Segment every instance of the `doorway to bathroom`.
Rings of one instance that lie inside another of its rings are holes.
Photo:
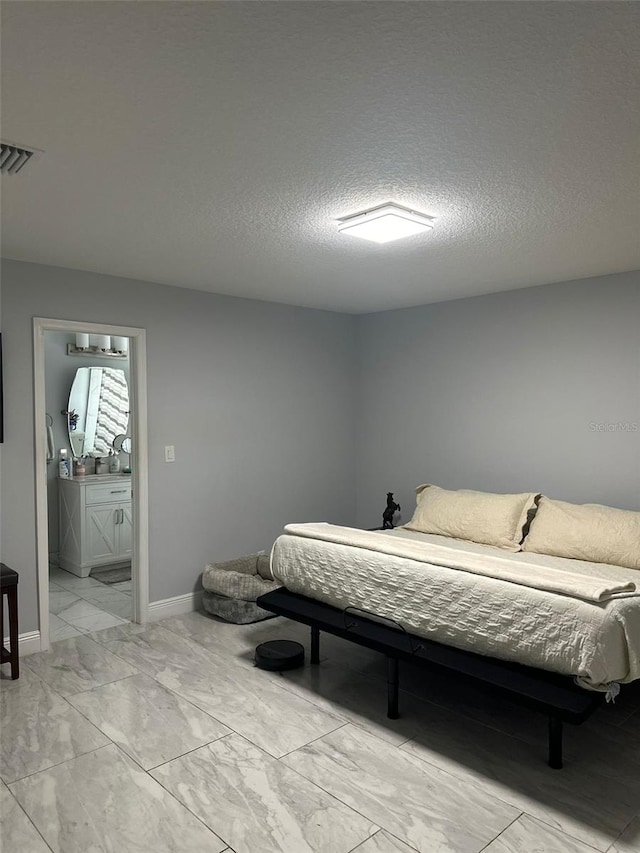
[[[142,329],[36,318],[34,322],[34,373],[35,401],[37,536],[40,638],[42,650],[54,641],[124,624],[128,621],[146,622],[148,603],[148,535],[146,380],[145,333]]]

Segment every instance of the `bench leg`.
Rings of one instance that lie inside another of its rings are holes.
[[[399,663],[397,658],[387,657],[387,675],[388,697],[388,710],[387,715],[389,719],[399,719],[399,702],[398,698],[399,686]]]
[[[320,634],[320,629],[315,626],[311,626],[311,645],[310,660],[311,664],[319,664],[320,662],[319,646]]]
[[[17,679],[19,676],[18,635],[18,614],[17,585],[15,585],[8,590],[8,602],[10,655],[11,675],[12,679]]]
[[[4,589],[0,591],[0,647],[3,653],[0,656],[3,659],[2,662],[5,662],[4,657],[4,636],[5,638],[4,629],[4,601],[5,591]]]
[[[556,769],[562,769],[563,765],[563,749],[562,744],[563,726],[562,719],[550,713],[549,718],[549,754],[548,763],[551,768]]]

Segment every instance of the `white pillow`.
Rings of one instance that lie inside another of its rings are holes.
[[[496,494],[467,490],[450,491],[428,484],[417,487],[417,507],[412,519],[405,527],[420,532],[437,534],[494,546],[515,552],[520,550],[523,537],[523,531],[529,511],[535,508],[537,493],[507,494]]]
[[[524,543],[524,551],[640,569],[640,512],[629,511],[595,504],[578,505],[542,497],[538,510]]]

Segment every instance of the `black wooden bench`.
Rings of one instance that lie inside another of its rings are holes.
[[[407,633],[401,626],[375,614],[355,608],[340,609],[292,592],[283,587],[258,597],[257,604],[264,609],[311,626],[311,664],[319,664],[319,639],[321,630],[384,654],[387,658],[388,718],[399,718],[399,661],[403,660],[423,666],[441,668],[454,671],[463,677],[480,681],[522,704],[548,715],[549,726],[548,763],[551,768],[561,769],[563,723],[579,724],[585,721],[602,702],[604,694],[585,690],[576,685],[572,678],[460,650]]]
[[[18,603],[17,592],[19,577],[17,572],[4,564],[0,562],[0,664],[9,662],[11,666],[11,679],[19,679],[18,624]],[[9,649],[4,647],[4,598],[5,594],[7,598],[7,605],[9,621]]]

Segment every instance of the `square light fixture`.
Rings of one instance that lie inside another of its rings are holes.
[[[423,232],[433,228],[432,224],[434,217],[426,215],[393,203],[386,203],[372,209],[337,219],[339,232],[355,236],[381,244]]]

